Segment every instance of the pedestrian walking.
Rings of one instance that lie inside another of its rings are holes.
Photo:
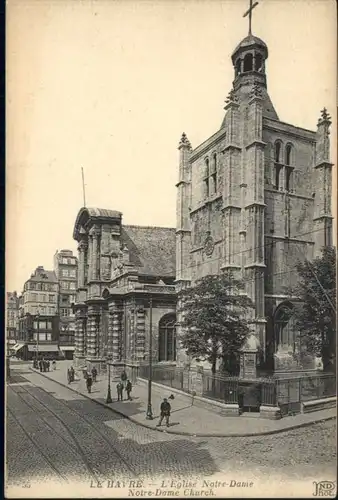
[[[91,371],[92,375],[93,383],[97,382],[96,381],[97,375],[97,370],[95,366],[94,366]]]
[[[52,363],[53,366],[53,370],[56,370],[56,362],[54,359]]]
[[[71,382],[74,382],[75,378],[75,372],[73,366],[71,366],[70,369],[71,378]]]
[[[119,400],[123,401],[123,386],[122,382],[119,381],[116,387],[117,389],[118,402]]]
[[[50,369],[50,362],[48,359],[46,363],[47,363],[47,370],[49,373]]]
[[[129,379],[128,378],[126,384],[125,389],[127,393],[127,399],[130,400],[131,400],[131,398],[130,394],[132,390],[132,385]]]
[[[42,360],[39,360],[39,369],[41,373],[43,371]]]
[[[91,389],[92,385],[93,382],[92,377],[89,373],[86,380],[86,384],[88,392],[89,393],[91,393]]]
[[[166,422],[166,426],[169,427],[169,420],[170,416],[171,406],[166,397],[165,399],[164,397],[163,401],[160,406],[160,419],[158,424],[157,425],[157,426],[161,426],[163,420],[165,417]]]
[[[67,372],[67,376],[68,384],[72,383],[71,382],[71,372],[69,368],[68,368]]]

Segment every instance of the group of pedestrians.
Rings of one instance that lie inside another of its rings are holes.
[[[132,384],[125,373],[124,371],[116,387],[117,391],[117,401],[123,401],[123,391],[125,390],[127,396],[127,400],[131,401]],[[171,406],[167,398],[164,398],[160,406],[160,418],[157,426],[161,426],[164,419],[168,428],[171,410]],[[91,393],[92,386],[97,380],[97,376],[98,372],[95,366],[89,371],[86,369],[83,370],[84,377],[86,381],[86,385],[88,393]],[[42,372],[50,371],[50,361],[43,359],[39,360],[34,359],[33,364],[34,368],[38,369]],[[67,371],[68,384],[75,381],[75,371],[72,365]],[[54,371],[56,368],[56,361],[53,359],[52,364]],[[168,399],[174,399],[173,394]]]
[[[123,392],[124,388],[127,394],[127,400],[131,401],[132,399],[131,397],[132,385],[129,379],[128,378],[125,382],[125,386],[122,381],[119,381],[116,387],[117,391],[118,402],[119,401],[123,401]]]
[[[39,369],[40,372],[49,372],[52,364],[53,371],[54,370],[56,370],[56,362],[54,359],[51,364],[50,360],[44,358],[39,360],[35,359],[33,361],[33,366],[35,369]]]

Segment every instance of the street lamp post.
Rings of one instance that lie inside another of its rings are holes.
[[[108,404],[112,403],[111,390],[111,369],[109,361],[108,364],[108,391],[107,393],[106,404]]]
[[[153,419],[152,406],[152,297],[150,297],[149,308],[149,362],[148,385],[148,403],[147,408],[146,419],[151,420]]]

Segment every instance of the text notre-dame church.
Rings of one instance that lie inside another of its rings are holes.
[[[177,187],[177,229],[134,226],[123,226],[120,212],[109,210],[82,208],[75,223],[74,237],[79,243],[79,279],[76,305],[76,340],[75,357],[78,364],[96,364],[104,370],[107,360],[118,370],[131,363],[147,362],[149,358],[149,335],[152,331],[152,360],[158,363],[184,363],[185,357],[175,339],[180,328],[176,307],[177,292],[203,276],[232,270],[237,277],[244,279],[247,293],[255,305],[252,321],[252,335],[259,353],[259,367],[271,370],[311,368],[312,360],[302,351],[299,334],[293,325],[292,312],[298,305],[297,297],[290,296],[290,289],[297,278],[295,267],[298,261],[306,258],[310,260],[319,254],[323,246],[332,244],[331,185],[332,165],[330,161],[329,142],[330,117],[325,109],[321,112],[315,132],[281,121],[268,95],[266,65],[269,49],[263,40],[252,35],[250,18],[250,33],[236,47],[231,57],[234,74],[233,86],[227,98],[224,117],[220,127],[214,134],[194,149],[184,133],[179,144],[179,177]]]

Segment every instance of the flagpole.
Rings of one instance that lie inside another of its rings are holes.
[[[83,206],[86,207],[85,189],[84,176],[84,171],[82,167],[81,168],[82,175],[82,179],[83,195]]]

